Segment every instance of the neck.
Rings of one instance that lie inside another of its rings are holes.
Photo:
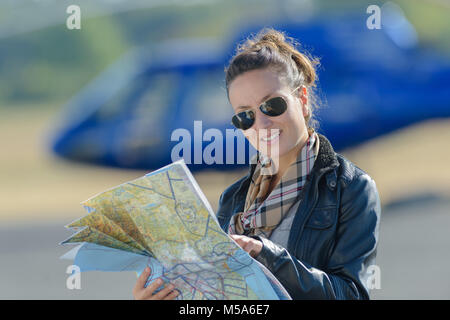
[[[308,133],[306,133],[294,147],[285,154],[279,157],[278,159],[274,160],[275,165],[278,170],[277,169],[276,179],[274,179],[278,182],[287,170],[297,159],[298,155],[306,144],[307,141],[309,137]]]

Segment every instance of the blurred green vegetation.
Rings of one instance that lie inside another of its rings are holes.
[[[396,1],[405,12],[406,16],[410,18],[418,33],[420,39],[424,45],[428,45],[436,48],[446,54],[450,55],[450,1],[442,0],[418,1],[420,0],[398,0]]]
[[[83,25],[83,32],[75,31],[70,31],[60,26],[54,26],[46,29],[11,37],[2,41],[2,46],[0,64],[0,83],[1,97],[9,101],[33,101],[37,103],[47,100],[61,99],[74,90],[74,85],[81,83],[101,70],[116,59],[126,48],[119,26],[109,17],[102,17],[86,21]]]
[[[64,101],[68,99],[130,48],[137,45],[146,44],[172,38],[189,37],[220,37],[227,36],[230,30],[249,20],[257,20],[267,25],[283,16],[286,11],[276,1],[246,1],[230,0],[189,6],[169,5],[148,9],[142,9],[83,19],[81,30],[68,30],[64,24],[56,25],[0,39],[0,107],[29,106],[43,106],[47,101],[51,105],[59,105],[54,101]],[[450,30],[450,5],[437,0],[396,0],[416,28],[421,42],[450,54],[450,38],[448,34]],[[322,0],[314,2],[316,14],[333,14],[357,10],[362,12],[362,18],[366,14],[365,9],[370,4],[382,5],[385,1],[347,0],[338,2]],[[289,9],[289,1],[283,1],[286,5]]]
[[[236,16],[237,7],[223,3],[215,6],[207,5],[199,5],[191,7],[166,6],[161,8],[143,9],[104,16],[82,19],[81,30],[68,30],[64,23],[22,34],[16,35],[0,40],[0,106],[37,105],[47,101],[59,101],[67,99],[129,49],[134,46],[174,38],[198,36],[219,36]]]

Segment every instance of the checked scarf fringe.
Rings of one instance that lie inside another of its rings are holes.
[[[317,156],[319,147],[319,139],[315,131],[311,130],[310,135],[305,145],[300,152],[296,161],[289,167],[273,190],[268,195],[268,191],[272,180],[276,176],[269,169],[275,167],[271,165],[271,160],[258,153],[259,157],[248,191],[243,212],[235,214],[231,219],[228,234],[238,234],[250,236],[261,236],[269,238],[271,233],[288,213],[291,206],[299,200],[302,191],[308,176],[314,165],[315,160]],[[264,168],[264,174],[261,173]]]

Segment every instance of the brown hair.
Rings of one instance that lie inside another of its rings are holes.
[[[227,95],[229,99],[229,85],[235,78],[245,72],[257,69],[270,68],[278,74],[291,89],[304,85],[308,90],[308,116],[305,117],[306,123],[309,128],[315,128],[318,124],[316,120],[312,119],[313,111],[317,108],[318,100],[315,91],[315,82],[317,78],[315,66],[319,64],[318,59],[314,58],[310,58],[296,49],[297,45],[293,38],[285,36],[285,34],[271,28],[264,28],[255,36],[246,39],[244,43],[237,46],[236,54],[232,58],[228,67],[225,68],[226,78],[225,77]]]

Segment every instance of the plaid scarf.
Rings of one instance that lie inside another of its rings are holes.
[[[302,190],[306,182],[308,175],[312,169],[318,152],[319,144],[319,139],[316,132],[312,130],[308,139],[298,156],[296,161],[289,167],[273,190],[269,195],[268,192],[271,182],[275,178],[275,174],[270,172],[270,168],[274,168],[270,159],[257,153],[258,161],[248,190],[244,208],[244,212],[237,213],[231,219],[228,234],[260,235],[269,238],[271,233],[287,214],[294,203],[299,200]],[[262,175],[263,168],[266,169]]]

